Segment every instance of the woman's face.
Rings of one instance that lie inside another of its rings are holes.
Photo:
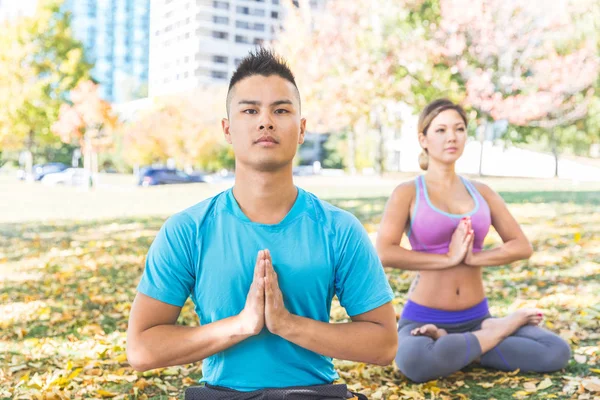
[[[420,143],[423,148],[428,150],[429,158],[444,164],[453,164],[462,155],[467,137],[467,131],[466,126],[460,114],[454,110],[445,110],[433,119],[428,129],[426,134],[420,133],[419,138]]]

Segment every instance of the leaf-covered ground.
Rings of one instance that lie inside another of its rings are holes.
[[[57,399],[70,398],[160,399],[181,398],[184,388],[194,384],[201,375],[200,363],[136,374],[128,365],[125,354],[125,334],[130,305],[142,270],[145,253],[164,219],[154,217],[89,221],[37,222],[0,224],[0,399]],[[565,371],[542,375],[496,372],[473,367],[444,379],[420,385],[408,383],[392,366],[384,368],[349,362],[336,362],[341,377],[353,390],[363,392],[373,399],[600,399],[600,194],[596,192],[506,192],[503,196],[533,242],[536,252],[530,260],[507,267],[488,269],[485,277],[493,314],[500,316],[526,305],[545,309],[546,327],[558,333],[571,344],[574,356]],[[386,199],[378,198],[356,200],[336,199],[334,203],[355,213],[372,233],[375,229]],[[397,296],[395,303],[398,313],[402,309],[413,274],[389,270],[388,275]],[[196,319],[189,301],[180,318],[180,323],[194,325]],[[332,320],[341,321],[347,318],[342,308],[334,304]],[[486,244],[492,246],[497,240],[497,235],[490,235]]]

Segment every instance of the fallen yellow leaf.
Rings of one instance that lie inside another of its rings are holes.
[[[98,389],[96,393],[103,398],[110,398],[115,397],[119,394],[115,393],[113,393],[102,389]]]
[[[591,378],[587,379],[584,379],[582,382],[583,386],[586,390],[591,392],[596,393],[600,392],[600,379],[596,378]]]
[[[537,387],[536,383],[532,382],[527,382],[523,385],[527,392],[528,392],[532,393],[537,391]]]
[[[538,384],[537,389],[538,390],[543,390],[548,388],[552,386],[553,385],[552,381],[548,378],[547,378]]]

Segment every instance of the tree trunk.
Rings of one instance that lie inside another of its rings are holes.
[[[382,176],[385,172],[385,153],[384,155],[385,147],[385,140],[384,133],[380,125],[378,128],[378,142],[376,154],[376,163],[375,165],[378,175]]]
[[[30,130],[28,135],[27,144],[27,148],[26,152],[24,170],[25,168],[25,177],[29,180],[33,181],[33,155],[34,135],[34,131]]]
[[[380,116],[381,115],[377,114],[375,124],[377,131],[378,136],[377,138],[377,142],[375,158],[375,169],[379,176],[383,176],[385,169],[385,153],[384,155],[385,147],[385,134],[380,120]]]
[[[349,172],[353,175],[356,173],[356,166],[355,162],[356,150],[356,135],[355,131],[351,128],[348,132],[348,146],[347,167]]]
[[[554,177],[558,179],[559,169],[559,159],[558,142],[557,137],[556,139],[554,128],[551,133],[552,152],[554,157],[555,163],[555,168]]]
[[[83,155],[84,175],[84,180],[83,185],[86,189],[90,189],[91,185],[92,157],[91,134],[90,130],[86,130],[84,137],[85,142]]]
[[[482,127],[483,127],[480,132],[480,150],[479,165],[478,170],[479,176],[484,176],[482,167],[483,165],[483,159],[484,147],[485,139],[488,127],[488,121],[487,116],[484,120]]]

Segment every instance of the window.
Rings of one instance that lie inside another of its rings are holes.
[[[211,71],[211,76],[216,79],[227,79],[227,73],[222,71]]]
[[[219,39],[228,39],[228,33],[225,32],[213,31],[212,34],[213,37]]]
[[[278,0],[272,0],[272,3],[275,5],[279,5],[280,3],[280,1]]]
[[[228,57],[219,55],[214,55],[213,58],[213,62],[217,63],[226,64],[228,61]]]
[[[264,41],[264,39],[260,38],[255,38],[254,40],[254,44],[257,45],[262,45]]]
[[[237,28],[250,29],[250,24],[248,22],[244,21],[236,21],[236,26]]]
[[[236,11],[237,13],[242,14],[248,15],[250,14],[250,10],[249,7],[247,7],[237,6]]]
[[[229,3],[226,1],[213,1],[213,8],[220,9],[228,10],[229,8]]]
[[[252,24],[248,22],[244,21],[236,21],[236,27],[239,28],[253,30],[260,31],[264,31],[265,29],[265,25],[261,23],[256,23]]]
[[[241,35],[236,35],[235,39],[236,43],[244,43],[249,44],[250,42],[248,37]]]
[[[241,58],[236,58],[234,62],[236,67],[240,65],[239,64],[243,61],[242,60]]]
[[[224,16],[213,16],[213,22],[216,24],[229,24],[229,18]]]
[[[273,19],[277,19],[279,17],[279,13],[277,11],[273,11],[271,12],[271,16]]]

